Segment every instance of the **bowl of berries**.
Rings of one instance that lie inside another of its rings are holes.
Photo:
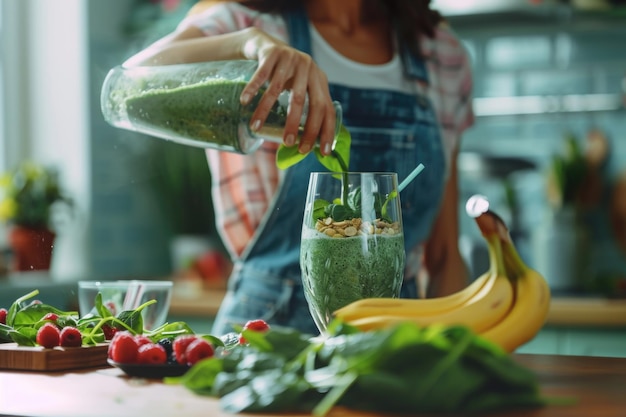
[[[121,331],[116,333],[109,345],[107,362],[111,365],[120,369],[129,376],[144,378],[160,378],[183,375],[189,368],[202,359],[213,357],[216,353],[216,339],[212,337],[206,337],[194,334],[184,334],[171,338],[163,338],[155,342],[145,335],[131,333],[127,331]]]
[[[110,365],[118,368],[131,377],[158,379],[183,375],[195,364],[205,359],[216,357],[223,357],[231,349],[239,345],[244,345],[248,343],[243,334],[249,335],[253,332],[263,333],[268,331],[270,327],[264,320],[249,320],[242,328],[240,333],[232,332],[219,337],[207,334],[183,333],[173,336],[158,337],[158,341],[151,333],[141,334],[135,334],[129,331],[117,331],[108,345],[107,361]]]

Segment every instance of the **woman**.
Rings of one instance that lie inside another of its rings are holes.
[[[330,153],[336,117],[331,100],[342,102],[344,123],[352,135],[350,169],[354,171],[394,171],[403,179],[421,161],[427,168],[403,192],[402,204],[407,262],[402,297],[417,297],[418,272],[427,272],[428,296],[438,296],[455,292],[466,285],[467,272],[458,250],[457,187],[456,156],[461,132],[472,124],[470,66],[465,51],[438,13],[429,9],[429,0],[255,0],[202,2],[182,21],[175,31],[129,59],[125,65],[158,65],[230,59],[257,59],[259,66],[240,98],[246,104],[266,81],[268,86],[252,118],[251,129],[259,129],[279,93],[288,87],[293,93],[284,139],[285,145],[293,145],[305,96],[309,99],[309,115],[298,150],[306,155],[319,136],[322,154]],[[258,151],[248,156],[208,150],[218,228],[236,266],[229,280],[229,291],[217,316],[213,332],[218,335],[231,330],[231,323],[242,324],[251,319],[262,318],[270,322],[295,327],[305,332],[317,333],[303,296],[298,259],[301,224],[309,172],[324,170],[312,154],[290,169],[280,172],[275,165],[276,144],[267,143]]]

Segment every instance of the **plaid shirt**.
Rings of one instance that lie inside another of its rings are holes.
[[[275,195],[282,176],[281,171],[276,167],[275,154],[278,144],[265,142],[253,155],[243,155],[207,149],[207,156],[212,175],[212,190],[217,226],[226,247],[235,259],[242,254],[255,233]],[[446,25],[440,25],[433,39],[425,38],[420,42],[429,74],[429,84],[418,86],[431,99],[440,122],[442,138],[448,160],[453,156],[462,132],[474,122],[470,96],[472,84],[470,65],[466,52],[453,32]],[[281,16],[263,14],[249,9],[235,2],[224,2],[195,15],[190,16],[181,22],[180,27],[191,25],[198,27],[208,36],[231,32],[254,26],[279,39],[288,41],[285,23]],[[419,246],[408,256],[407,261],[418,256],[421,251]],[[406,262],[418,266],[419,262]]]

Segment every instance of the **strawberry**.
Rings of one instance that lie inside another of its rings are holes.
[[[47,321],[56,322],[58,319],[58,315],[54,313],[50,312],[50,313],[45,314],[42,319],[43,321]]]
[[[62,329],[60,333],[60,345],[64,347],[80,347],[82,344],[82,335],[80,331],[75,327],[71,326],[67,326]]]
[[[112,340],[114,336],[118,330],[117,328],[108,324],[103,324],[101,328],[103,332],[106,341],[107,340]]]
[[[202,338],[198,337],[187,346],[185,353],[186,362],[188,365],[192,365],[205,358],[212,357],[214,353],[214,349],[211,343],[206,340]]]
[[[137,335],[136,334],[135,339],[139,347],[145,344],[152,344],[152,341],[147,336],[143,335]]]
[[[139,346],[138,353],[138,362],[148,364],[161,364],[166,363],[167,359],[167,354],[165,350],[161,345],[153,343],[147,343]]]
[[[109,358],[116,362],[123,363],[134,363],[137,361],[138,353],[138,344],[134,336],[129,331],[118,331],[109,344],[108,353]]]
[[[52,348],[59,345],[60,339],[60,332],[56,325],[49,322],[41,326],[37,332],[36,337],[36,343],[46,348]]]
[[[2,324],[6,325],[6,320],[8,312],[5,308],[0,308],[0,324]]]
[[[173,343],[173,349],[176,360],[179,364],[187,364],[186,354],[186,350],[189,345],[199,337],[189,334],[185,335],[181,335],[176,337]]]
[[[250,320],[244,325],[243,330],[247,330],[259,332],[264,332],[269,331],[270,327],[268,323],[261,319],[257,319],[255,320]],[[243,335],[239,335],[239,344],[246,344],[247,342]]]

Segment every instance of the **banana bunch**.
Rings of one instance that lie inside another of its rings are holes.
[[[410,321],[422,326],[437,324],[450,325],[465,325],[484,338],[502,347],[505,351],[510,352],[532,339],[542,327],[548,313],[550,301],[550,291],[546,281],[541,275],[527,266],[519,256],[511,239],[505,224],[496,214],[489,210],[487,200],[481,196],[473,196],[468,201],[466,207],[468,214],[474,217],[488,246],[490,261],[490,269],[464,289],[448,296],[429,299],[408,299],[374,298],[358,300],[334,312],[335,317],[364,331],[389,327],[405,321]]]

